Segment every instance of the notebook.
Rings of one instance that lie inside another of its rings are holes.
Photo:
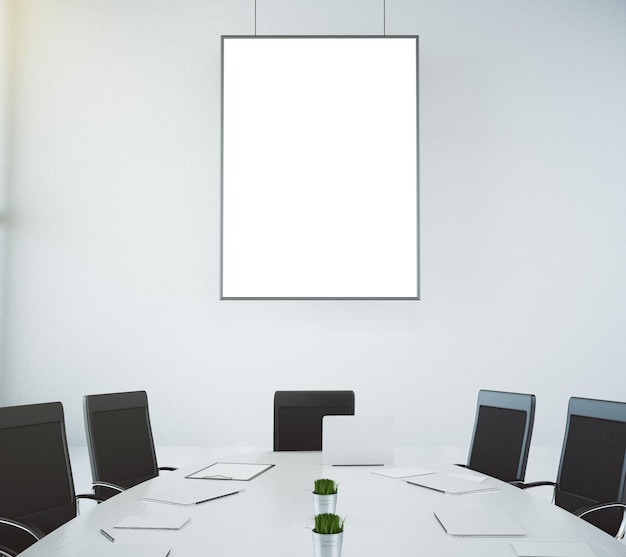
[[[275,464],[238,463],[233,463],[217,462],[185,477],[189,479],[207,479],[237,481],[248,481],[253,479],[273,467]]]
[[[451,475],[435,473],[435,474],[420,476],[405,480],[409,483],[412,484],[444,493],[448,495],[461,495],[475,493],[480,493],[490,491],[497,491],[497,487],[483,484],[474,480]]]
[[[226,486],[225,484],[207,483],[198,483],[194,482],[193,484],[171,489],[161,492],[151,494],[142,498],[145,501],[162,503],[185,506],[193,505],[228,496],[243,491],[243,488],[234,485],[230,481]]]
[[[392,464],[394,455],[394,425],[392,416],[327,415],[322,418],[322,461],[324,465],[377,465]]]
[[[447,533],[452,536],[465,537],[524,537],[527,533],[505,513],[498,509],[459,509],[449,508],[442,510],[436,511],[435,516]]]

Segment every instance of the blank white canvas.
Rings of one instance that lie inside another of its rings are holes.
[[[418,228],[417,37],[223,37],[222,298],[418,298]]]

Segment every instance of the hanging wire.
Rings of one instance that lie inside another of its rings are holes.
[[[383,0],[383,33],[385,37],[386,35],[386,0]]]
[[[387,36],[386,35],[386,0],[383,0],[383,35]],[[254,0],[254,34],[256,37],[257,33],[257,0]]]

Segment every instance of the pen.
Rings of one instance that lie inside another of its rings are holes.
[[[113,537],[103,529],[100,529],[100,533],[110,541],[113,542],[115,541]]]

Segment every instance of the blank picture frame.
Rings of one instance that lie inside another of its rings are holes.
[[[222,172],[221,299],[419,299],[419,201],[418,36],[335,37],[327,36],[222,36]]]

